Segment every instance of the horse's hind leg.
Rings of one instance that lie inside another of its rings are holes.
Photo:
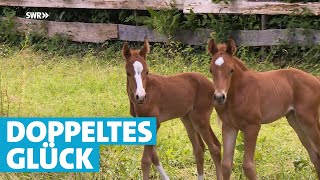
[[[297,117],[293,111],[291,111],[286,116],[289,123],[292,128],[294,129],[298,136],[301,142],[306,149],[312,162],[314,165],[317,172],[318,178],[319,180],[320,176],[320,158],[319,154],[320,140],[320,135],[319,122],[317,121],[316,120],[314,125],[306,123],[306,119],[300,119],[304,117],[304,115],[298,115]]]
[[[199,134],[207,145],[216,168],[216,175],[218,180],[222,179],[221,158],[221,145],[217,138],[213,132],[210,125],[210,117],[211,111],[191,111],[193,112],[189,113],[189,117],[191,120],[194,127]]]
[[[186,116],[180,118],[183,123],[185,127],[190,141],[191,141],[193,149],[193,153],[196,161],[197,167],[198,176],[198,180],[200,180],[204,179],[204,170],[203,166],[204,162],[204,153],[205,147],[202,139],[201,138],[199,133],[195,130],[191,121],[188,116]]]

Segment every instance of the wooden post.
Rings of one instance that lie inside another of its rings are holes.
[[[133,13],[135,19],[136,19],[137,18],[137,14],[138,14],[137,10],[134,10]],[[135,20],[135,24],[137,26],[138,26],[137,21]]]
[[[262,14],[264,15],[261,15],[261,30],[265,30],[266,28],[266,15]],[[265,60],[266,56],[266,51],[265,53],[266,47],[264,46],[262,46],[261,49],[260,53],[261,52],[260,60],[261,62]]]
[[[137,28],[138,24],[137,22],[136,19],[138,15],[138,11],[136,10],[134,10],[133,13],[135,20],[135,25]],[[134,43],[137,44],[138,47],[142,46],[142,44],[139,40],[138,42]]]

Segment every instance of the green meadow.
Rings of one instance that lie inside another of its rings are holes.
[[[126,92],[126,74],[124,68],[124,61],[120,53],[121,44],[105,47],[103,51],[96,52],[90,48],[84,52],[65,55],[43,51],[38,51],[30,47],[17,49],[0,44],[0,116],[19,117],[129,117],[129,103]],[[293,130],[283,118],[274,123],[263,126],[259,135],[255,156],[257,172],[260,179],[316,179],[316,173],[306,151]],[[100,173],[0,173],[0,179],[119,179],[123,180],[132,179],[141,179],[140,159],[142,154],[143,146],[100,146]],[[165,122],[160,128],[157,139],[157,147],[161,163],[171,179],[197,179],[196,166],[189,140],[182,124],[178,118]],[[150,72],[163,75],[171,75],[176,73],[194,71],[203,73],[210,79],[208,69],[209,57],[204,48],[191,53],[189,48],[171,50],[155,44],[147,60],[150,67]],[[242,169],[243,145],[241,133],[238,137],[234,160],[234,167],[231,179],[245,179]],[[258,63],[255,56],[244,56],[245,49],[241,49],[239,54],[250,68],[261,71],[280,68],[269,61]],[[215,179],[215,168],[207,149],[205,155],[205,179]],[[320,74],[320,66],[312,64],[286,65],[301,68],[313,74]],[[221,142],[221,129],[214,112],[211,117],[211,126]],[[150,179],[161,179],[158,173],[153,166]]]

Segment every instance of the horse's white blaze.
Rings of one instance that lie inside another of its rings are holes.
[[[224,62],[224,61],[223,57],[219,57],[215,62],[215,63],[217,66],[221,66]]]
[[[157,166],[156,167],[161,176],[163,180],[170,180],[170,179],[161,165]]]
[[[204,175],[198,175],[198,180],[204,180]]]
[[[143,66],[140,61],[135,61],[133,64],[134,69],[135,73],[134,77],[136,82],[137,87],[136,91],[136,95],[140,96],[138,97],[145,96],[146,92],[145,94],[145,89],[143,87],[141,74],[143,70]]]

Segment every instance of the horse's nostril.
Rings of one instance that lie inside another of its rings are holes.
[[[137,96],[136,94],[136,100],[140,99],[139,98],[138,94]]]
[[[214,94],[213,98],[214,98],[215,101],[220,102],[224,102],[226,97],[224,94]]]
[[[218,100],[219,98],[219,96],[215,94],[214,96],[214,100]]]
[[[147,94],[145,94],[145,100],[147,98]]]

